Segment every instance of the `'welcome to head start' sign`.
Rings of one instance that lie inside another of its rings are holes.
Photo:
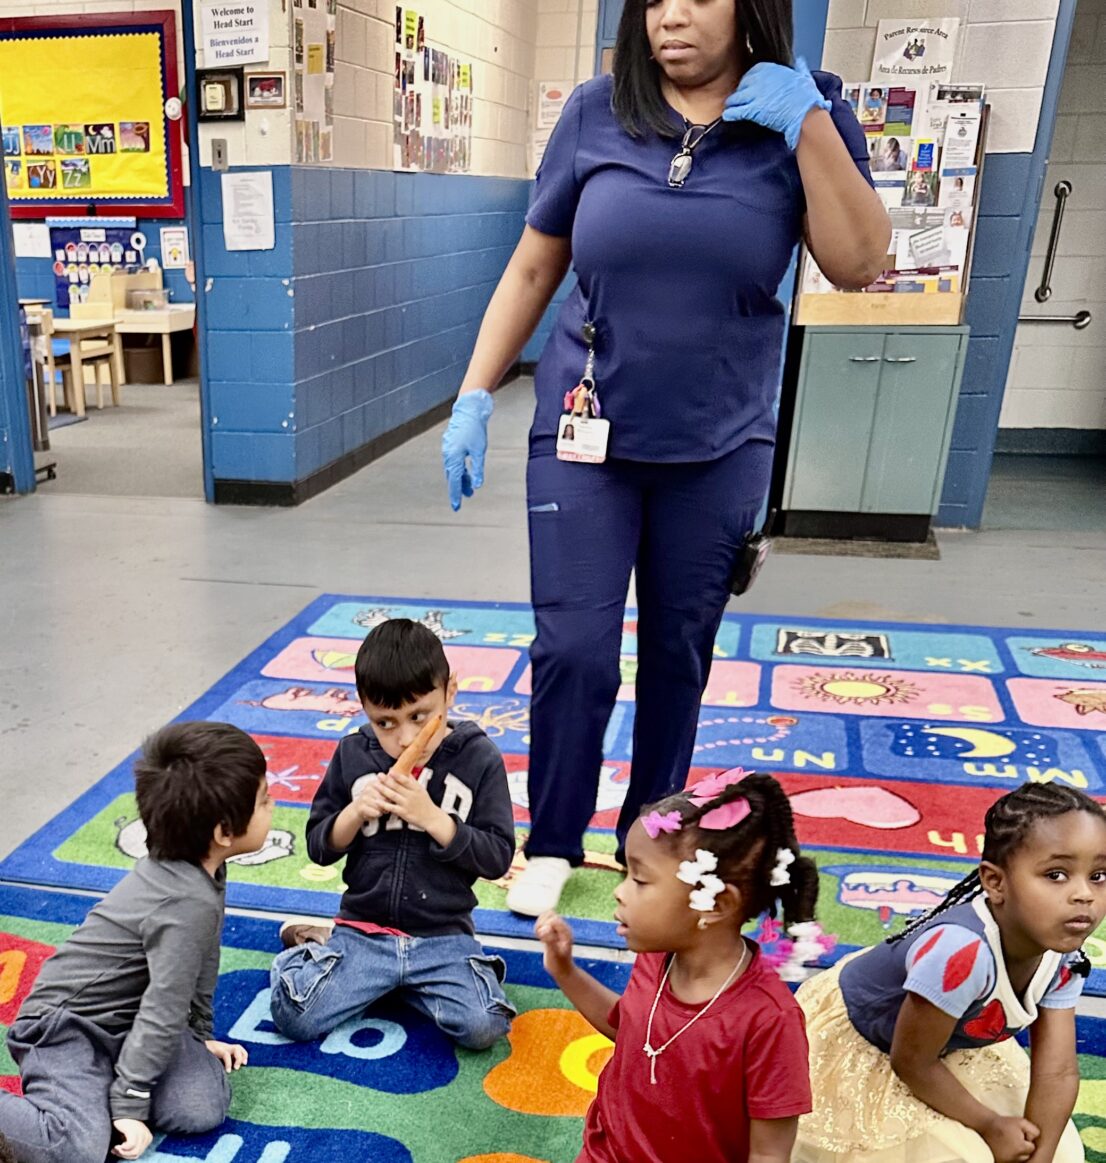
[[[205,3],[201,10],[201,29],[204,63],[206,67],[233,66],[268,61],[270,53],[269,26],[269,13],[267,0],[220,0],[214,3]]]

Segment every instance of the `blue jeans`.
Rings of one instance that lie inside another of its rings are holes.
[[[443,1032],[467,1049],[485,1050],[507,1033],[516,1011],[501,989],[505,966],[501,958],[487,955],[475,938],[464,934],[424,938],[370,935],[338,924],[327,944],[310,943],[284,951],[277,957],[271,970],[273,1022],[284,1035],[297,1041],[320,1039],[347,1020],[360,1016],[374,1001],[397,990],[411,1006],[431,1019]]]

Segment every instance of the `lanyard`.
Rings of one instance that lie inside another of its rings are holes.
[[[686,129],[680,149],[671,161],[668,178],[668,185],[673,188],[682,188],[692,170],[694,162],[694,152],[705,137],[721,123],[723,118],[719,117],[708,126],[693,125],[684,118]]]

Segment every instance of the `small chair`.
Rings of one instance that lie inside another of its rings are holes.
[[[78,406],[77,391],[86,392],[84,383],[75,386],[71,354],[55,354],[54,345],[55,326],[52,311],[43,311],[40,317],[42,335],[39,348],[36,352],[36,360],[45,366],[50,416],[56,416],[56,372],[61,371],[65,406],[77,414],[84,414],[84,408]],[[104,389],[102,369],[107,366],[111,388],[113,405],[120,406],[119,381],[115,359],[115,345],[111,339],[73,337],[68,340],[71,349],[73,344],[79,344],[82,366],[94,367],[97,393],[97,408],[102,410],[104,405]],[[85,402],[82,394],[80,402]]]

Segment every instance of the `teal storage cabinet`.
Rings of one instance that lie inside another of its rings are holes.
[[[869,327],[807,327],[803,335],[781,503],[782,530],[786,535],[816,537],[864,537],[908,541],[925,541],[939,502],[969,336],[968,327],[923,327],[886,329]]]

